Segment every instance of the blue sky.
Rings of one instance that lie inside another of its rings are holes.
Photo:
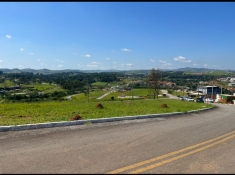
[[[235,70],[235,2],[118,2],[0,2],[0,68],[14,68],[25,69],[23,68],[60,70],[67,69],[90,70],[98,69],[103,70],[115,69],[120,70],[147,69],[174,69],[187,67],[221,69],[230,69]]]

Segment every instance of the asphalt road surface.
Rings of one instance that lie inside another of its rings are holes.
[[[80,126],[73,126],[39,129],[24,131],[16,131],[0,132],[0,173],[46,173],[89,173],[93,174],[100,173],[111,173],[115,174],[122,173],[140,173],[144,174],[169,173],[173,174],[182,173],[235,173],[235,146],[235,105],[230,105],[216,104],[218,108],[208,111],[198,113],[167,117],[163,118],[145,119],[130,121],[111,122],[95,124],[88,124]]]

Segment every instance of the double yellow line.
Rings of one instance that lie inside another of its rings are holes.
[[[136,174],[144,172],[163,165],[174,161],[187,156],[191,155],[209,148],[226,141],[234,137],[235,137],[235,131],[232,131],[228,133],[215,138],[198,144],[181,149],[177,151],[176,151],[160,156],[147,160],[131,165],[115,170],[111,171],[105,174],[115,174],[122,173],[126,171],[132,171],[128,173],[131,174]],[[158,163],[154,162],[174,155],[175,155],[177,156],[158,162]],[[178,153],[183,153],[184,154],[177,155],[175,154],[180,154]],[[138,169],[139,166],[143,166],[143,167]],[[191,151],[187,152],[188,150],[192,150]],[[147,164],[151,164],[152,165],[147,165]],[[187,153],[185,153],[182,152],[186,152]]]

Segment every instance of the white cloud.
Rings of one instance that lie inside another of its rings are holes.
[[[42,67],[44,64],[45,63],[41,63]]]
[[[110,58],[106,58],[106,60],[110,60]]]
[[[150,62],[155,62],[155,60],[150,59]]]
[[[0,63],[4,61],[2,60],[0,60]]]
[[[24,48],[21,48],[20,51],[24,51]]]
[[[91,65],[87,65],[87,67],[98,67],[98,65],[92,64]]]
[[[57,59],[54,60],[61,63],[63,63],[64,61]]]
[[[112,50],[110,51],[114,52],[116,51]]]
[[[29,53],[30,55],[34,55],[34,53]]]
[[[113,62],[113,64],[117,64],[117,62]]]
[[[125,49],[121,49],[121,51],[130,52],[132,50],[128,49],[124,48]]]
[[[187,60],[186,58],[182,56],[177,56],[179,57],[175,57],[174,60],[175,61],[182,61],[180,62],[190,63],[191,61],[192,60]]]
[[[199,66],[199,64],[195,63],[194,62],[193,66]]]
[[[63,67],[63,65],[58,65],[58,67]]]
[[[132,67],[134,65],[130,63],[127,63],[127,64],[128,67]]]
[[[92,62],[92,64],[100,64],[97,62]]]
[[[159,60],[159,62],[164,63],[166,63],[166,61]]]
[[[40,62],[42,60],[39,59],[36,61]]]
[[[6,35],[6,38],[11,39],[12,37],[10,35]]]
[[[172,64],[170,63],[164,63],[163,66],[172,66]]]
[[[206,64],[204,64],[204,67],[208,67],[208,65]]]
[[[161,62],[163,67],[167,67],[172,66],[172,64],[162,60],[159,60],[160,64]]]
[[[85,57],[89,57],[88,58],[92,56],[88,54],[86,54]]]
[[[18,65],[18,68],[22,68],[23,66],[22,65]]]

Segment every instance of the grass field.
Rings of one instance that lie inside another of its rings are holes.
[[[185,92],[177,91],[173,91],[172,95],[179,96],[187,96],[187,93]]]
[[[232,73],[227,71],[221,70],[217,70],[209,72],[208,72],[205,74],[210,75],[218,76],[225,75],[229,76],[233,74]]]
[[[0,104],[0,125],[3,126],[24,124],[41,123],[48,122],[69,121],[72,117],[76,115],[80,115],[84,119],[107,118],[111,117],[130,116],[136,115],[155,114],[175,112],[186,112],[191,110],[195,110],[205,108],[207,105],[203,103],[196,103],[177,100],[165,99],[160,99],[156,100],[137,100],[115,101],[90,102],[78,101],[79,100],[65,101],[40,102],[30,103],[8,103]],[[101,103],[104,108],[102,109],[96,108],[97,103]],[[165,103],[168,107],[166,108],[162,108],[161,105]],[[209,103],[208,107],[212,105]]]
[[[3,88],[4,87],[8,87],[17,85],[17,83],[7,80],[6,79],[4,83],[0,83],[0,87]]]
[[[46,93],[53,93],[55,91],[65,91],[64,89],[57,85],[45,84],[31,84],[29,85],[22,85],[23,88],[28,87],[34,87],[33,89],[35,90],[42,91]]]
[[[118,101],[122,100],[117,98],[119,96],[132,96],[132,91],[116,92],[112,92],[106,96],[99,100],[97,98],[110,91],[96,90],[96,91],[90,92],[89,97],[89,101],[92,102],[113,101],[111,99],[112,95],[114,97],[114,101]],[[147,100],[148,99],[153,99],[153,96],[147,96],[148,94],[152,94],[152,92],[148,89],[134,89],[133,91],[133,95],[136,96],[145,96]],[[83,93],[77,96],[72,97],[73,100],[81,101],[84,102],[88,102],[88,97],[83,94]],[[166,97],[158,96],[160,97],[158,98],[168,98]],[[158,93],[161,94],[161,93],[162,92]],[[130,99],[132,99],[131,97]],[[127,100],[126,98],[125,100]]]
[[[91,84],[93,86],[104,86],[108,83],[102,82],[96,82]]]

